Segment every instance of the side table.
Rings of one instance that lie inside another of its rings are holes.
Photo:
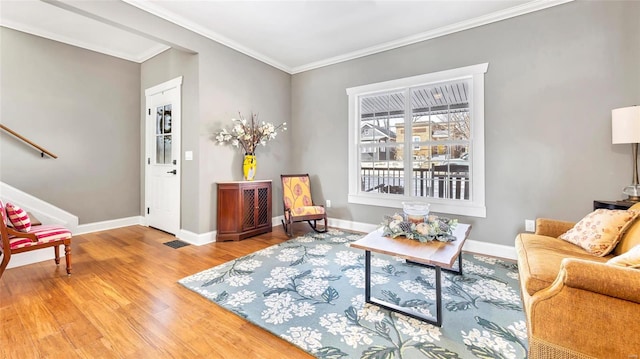
[[[616,210],[614,209],[622,210],[626,210],[638,202],[626,201],[627,200],[618,201],[612,201],[594,200],[593,202],[593,206],[594,210],[602,208]]]

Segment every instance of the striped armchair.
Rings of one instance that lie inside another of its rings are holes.
[[[66,269],[67,275],[71,275],[71,241],[72,235],[70,231],[63,226],[55,225],[39,225],[35,226],[25,225],[25,218],[28,222],[28,217],[25,212],[24,214],[12,212],[12,217],[14,216],[21,221],[17,225],[13,225],[13,228],[8,226],[11,222],[4,204],[0,200],[0,228],[2,261],[0,263],[0,278],[1,278],[7,266],[12,255],[25,252],[48,247],[54,247],[56,265],[59,265],[60,261],[59,246],[64,245],[65,251]]]
[[[324,206],[320,205],[315,205],[311,197],[310,180],[308,174],[298,174],[294,175],[281,175],[281,180],[283,189],[284,219],[282,223],[285,231],[289,236],[293,235],[292,226],[294,222],[298,222],[307,221],[313,230],[319,233],[323,233],[327,231],[327,216]],[[322,229],[318,229],[317,220],[323,220],[324,225]]]

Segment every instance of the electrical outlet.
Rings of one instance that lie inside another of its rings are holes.
[[[530,232],[535,232],[535,221],[533,220],[525,220],[525,231]]]
[[[329,208],[331,207],[331,200],[326,200],[326,207]]]

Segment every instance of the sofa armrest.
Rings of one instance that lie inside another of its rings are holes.
[[[536,293],[531,297],[527,315],[530,335],[532,343],[546,343],[570,352],[597,358],[625,358],[640,354],[640,321],[634,319],[640,311],[640,270],[577,259],[566,258],[562,262],[557,278],[551,286]]]
[[[562,260],[560,271],[565,271],[564,281],[565,285],[574,288],[592,292],[633,302],[640,304],[640,271],[636,269],[579,259],[566,258]]]
[[[542,218],[538,218],[536,221],[536,229],[535,234],[547,236],[556,238],[570,229],[576,224],[575,222],[563,221],[556,220],[552,219]]]

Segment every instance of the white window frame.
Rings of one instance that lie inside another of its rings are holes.
[[[486,218],[485,193],[484,114],[484,76],[488,68],[488,63],[475,65],[393,80],[354,87],[346,89],[349,106],[349,166],[348,175],[349,185],[348,202],[350,203],[397,208],[402,208],[402,202],[420,200],[430,203],[432,212],[478,217]],[[471,190],[472,195],[470,200],[463,200],[393,195],[362,191],[360,183],[360,155],[358,146],[360,142],[360,126],[359,105],[360,97],[381,93],[428,85],[447,81],[471,80],[471,97],[470,106],[471,120],[470,157],[472,173]]]

